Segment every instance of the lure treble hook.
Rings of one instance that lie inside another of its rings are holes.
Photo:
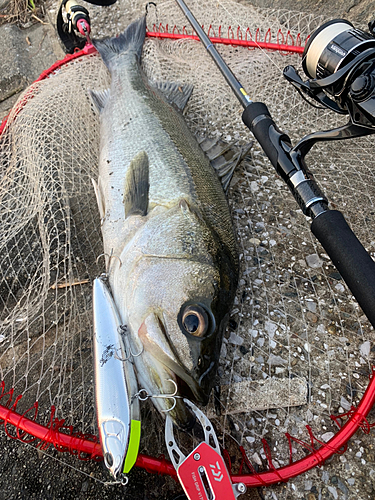
[[[112,249],[110,254],[109,254],[105,252],[99,255],[96,260],[96,264],[98,264],[99,260],[101,257],[108,258],[108,263],[106,263],[106,273],[108,276],[108,272],[111,262],[111,261],[113,258],[118,259],[120,268],[122,266],[122,262],[119,256],[113,254],[113,250]]]
[[[144,347],[142,343],[142,347],[139,353],[135,354],[132,351],[131,347],[129,345],[129,356],[128,356],[125,358],[120,358],[116,353],[115,355],[116,359],[118,359],[124,362],[130,360],[130,358],[136,358],[140,356],[144,351]],[[126,325],[119,325],[118,329],[118,333],[121,335],[126,335],[128,334],[128,330]]]
[[[146,401],[147,399],[152,398],[172,399],[173,401],[173,406],[170,408],[166,410],[161,410],[161,412],[167,413],[173,410],[175,407],[177,403],[176,399],[178,398],[182,398],[182,396],[177,395],[178,389],[176,382],[172,379],[167,379],[167,381],[171,382],[174,386],[174,390],[172,393],[166,394],[157,394],[151,395],[147,393],[146,389],[141,389],[133,396],[136,397],[142,401]],[[141,396],[142,393],[145,393],[145,396]]]

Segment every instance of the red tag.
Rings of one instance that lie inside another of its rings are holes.
[[[223,458],[210,446],[207,443],[203,442],[184,460],[178,468],[177,473],[178,477],[189,500],[218,500],[222,499],[229,500],[236,500],[233,490],[232,483]]]

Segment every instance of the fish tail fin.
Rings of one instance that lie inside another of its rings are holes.
[[[137,55],[140,59],[146,33],[146,16],[144,16],[130,24],[122,34],[116,37],[98,40],[94,40],[93,44],[100,54],[104,62],[109,70],[113,67],[116,57],[123,54],[130,53]]]

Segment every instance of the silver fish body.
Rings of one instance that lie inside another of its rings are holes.
[[[183,108],[192,89],[172,83],[155,84],[148,81],[140,66],[140,59],[145,33],[145,19],[140,19],[129,26],[120,37],[94,42],[111,74],[111,85],[108,91],[92,93],[93,99],[100,111],[101,135],[99,178],[95,186],[102,222],[104,249],[107,255],[113,255],[108,264],[111,289],[123,323],[128,326],[133,350],[143,354],[134,359],[139,384],[151,395],[172,393],[170,378],[175,381],[182,395],[194,398],[198,403],[206,404],[214,382],[222,340],[238,279],[238,254],[228,204],[218,177],[176,107]],[[169,415],[182,425],[186,424],[190,415],[181,398]],[[161,412],[170,409],[176,402],[171,398],[153,398],[154,404]]]
[[[103,452],[104,461],[114,478],[118,477],[122,470],[129,443],[132,420],[139,418],[139,400],[131,398],[136,386],[136,380],[133,366],[123,359],[126,355],[120,338],[119,329],[121,322],[115,304],[105,283],[101,278],[96,278],[93,284],[93,325],[94,335],[93,340],[95,397],[97,420],[100,440]]]

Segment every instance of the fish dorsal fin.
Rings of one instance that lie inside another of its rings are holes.
[[[106,104],[109,98],[110,91],[109,87],[108,89],[97,91],[93,90],[89,90],[89,94],[93,103],[94,107],[99,113],[102,111]]]
[[[228,144],[226,144],[222,141],[217,139],[211,139],[203,137],[197,137],[198,141],[202,149],[208,157],[220,180],[224,191],[227,194],[235,169],[243,160],[249,152],[252,146],[252,142],[242,146],[237,145],[236,142]]]
[[[189,84],[180,84],[173,82],[157,82],[153,84],[156,89],[163,95],[167,102],[176,107],[179,111],[183,111],[192,93],[193,89],[193,85]]]
[[[149,193],[149,160],[146,151],[142,151],[133,158],[130,164],[126,175],[123,201],[125,209],[125,218],[126,218],[132,215],[141,215],[143,216],[147,214]]]

